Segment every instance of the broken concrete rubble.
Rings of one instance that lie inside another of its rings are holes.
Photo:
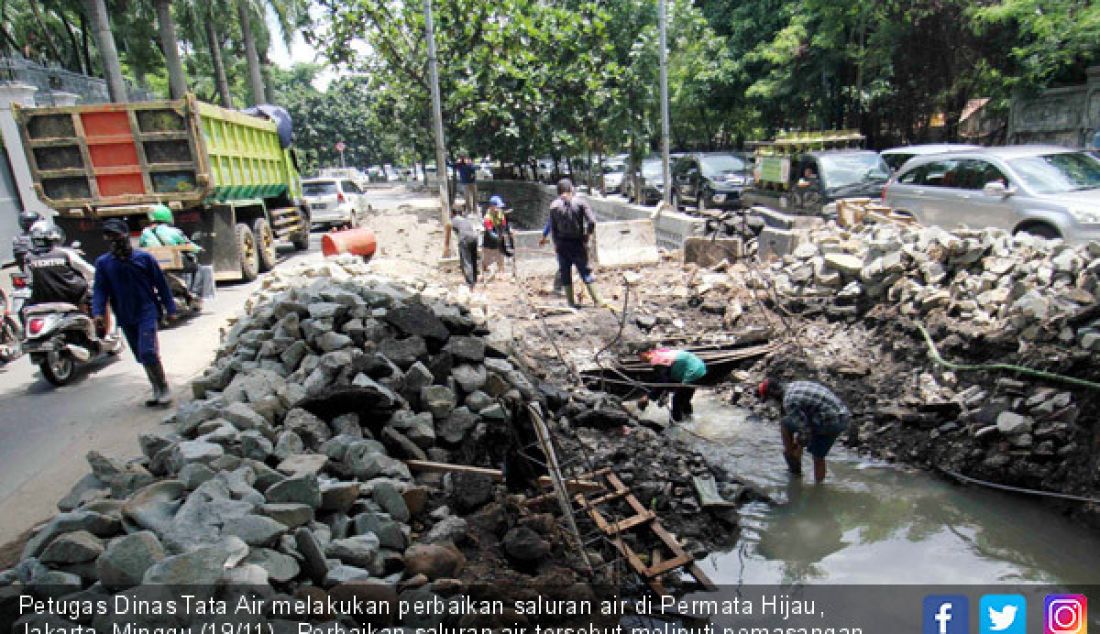
[[[389,590],[396,598],[400,582],[460,586],[499,578],[584,580],[555,522],[519,525],[522,514],[504,485],[489,478],[463,474],[411,473],[403,458],[498,467],[517,452],[517,434],[532,434],[521,412],[534,403],[570,428],[581,428],[595,401],[556,390],[552,406],[520,363],[510,359],[466,311],[376,277],[356,258],[337,258],[299,270],[269,275],[241,318],[225,333],[214,363],[192,386],[194,397],[170,417],[166,433],[141,438],[143,457],[127,464],[90,454],[92,473],[65,501],[74,510],[59,515],[29,540],[20,569],[0,573],[0,581],[37,587],[49,582],[68,584],[74,592],[98,582],[97,592],[117,592],[145,584],[263,583],[283,592],[347,593],[367,582]],[[602,403],[600,419],[632,427],[637,422],[611,404]],[[507,485],[536,494],[532,478],[513,473]],[[613,431],[607,446],[636,442]],[[73,565],[84,565],[79,576],[64,576]],[[678,449],[665,446],[662,455],[675,456]],[[697,519],[693,534],[705,533]]]

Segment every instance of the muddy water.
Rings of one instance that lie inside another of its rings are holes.
[[[791,478],[785,471],[777,423],[763,421],[740,409],[730,407],[704,391],[695,398],[695,418],[683,427],[699,436],[673,430],[707,457],[757,486],[775,499],[776,504],[752,503],[742,510],[742,539],[733,551],[711,555],[702,566],[715,582],[725,584],[831,583],[844,584],[904,583],[908,584],[1057,583],[1096,583],[1100,566],[1100,535],[1068,521],[1031,500],[990,490],[956,486],[930,474],[870,461],[837,444],[828,457],[829,475],[824,485],[813,485],[808,455],[803,466],[806,480]]]

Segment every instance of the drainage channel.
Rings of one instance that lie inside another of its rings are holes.
[[[713,464],[718,464],[771,496],[776,503],[753,502],[742,508],[742,535],[733,551],[712,554],[699,565],[717,584],[957,584],[1020,583],[1093,584],[1100,560],[1100,536],[1030,499],[985,489],[958,486],[922,471],[870,461],[837,444],[829,456],[829,477],[824,485],[813,485],[812,478],[792,479],[785,470],[777,424],[721,402],[711,393],[702,390],[695,398],[695,419],[667,432],[687,442]]]

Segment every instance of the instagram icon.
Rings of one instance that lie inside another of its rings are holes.
[[[1087,634],[1087,598],[1083,595],[1046,595],[1044,602],[1044,634]]]

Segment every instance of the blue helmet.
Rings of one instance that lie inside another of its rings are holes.
[[[504,200],[498,195],[495,195],[490,198],[489,203],[490,205],[495,206],[499,208],[504,208],[505,206]]]

